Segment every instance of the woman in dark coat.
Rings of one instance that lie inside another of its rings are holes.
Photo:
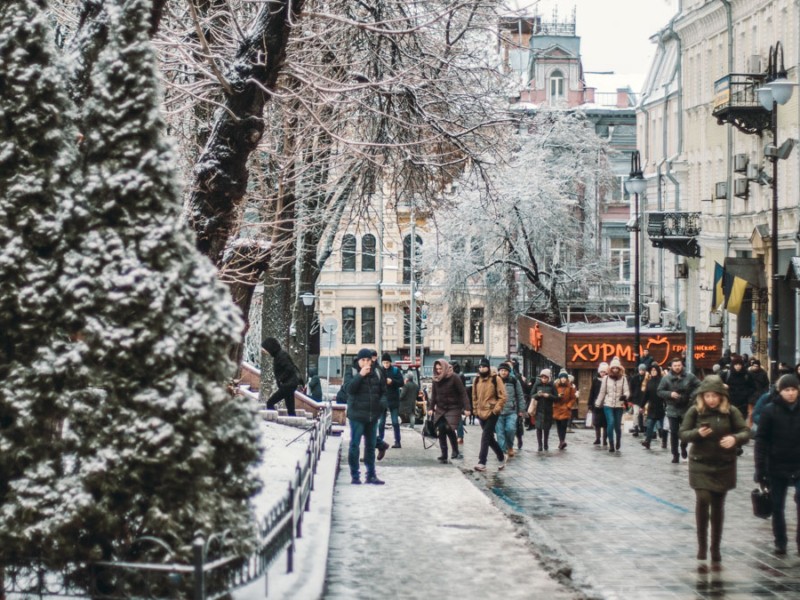
[[[596,438],[593,445],[601,445],[601,432],[602,434],[602,445],[607,446],[607,438],[606,421],[603,409],[596,406],[596,401],[602,384],[603,378],[607,376],[609,366],[607,362],[602,362],[598,365],[597,376],[593,378],[588,399],[587,406],[588,410],[592,412],[593,424],[595,431]]]
[[[692,444],[689,456],[689,483],[696,493],[696,518],[698,547],[697,558],[705,561],[707,553],[709,516],[711,527],[710,559],[715,562],[721,561],[720,545],[723,527],[725,498],[728,491],[736,487],[737,449],[749,440],[750,431],[741,412],[730,404],[728,389],[718,376],[709,376],[697,388],[694,405],[687,412],[680,427],[679,435],[682,442]]]
[[[659,397],[657,393],[658,387],[661,381],[662,373],[660,366],[654,362],[650,367],[641,385],[642,401],[647,413],[646,430],[646,436],[642,444],[646,449],[650,449],[651,440],[655,437],[655,431],[658,431],[662,441],[662,448],[666,448],[666,444],[667,438],[664,434],[662,425],[665,415],[665,404],[663,399]]]
[[[428,413],[437,427],[441,456],[437,459],[442,463],[448,463],[447,442],[448,438],[452,447],[451,459],[459,459],[463,457],[459,452],[456,432],[463,413],[469,415],[470,409],[470,402],[464,385],[459,376],[454,373],[453,368],[447,361],[439,359],[434,362],[433,369],[433,379],[428,407]]]
[[[548,444],[550,431],[553,421],[553,406],[555,401],[558,397],[558,393],[555,386],[551,380],[551,373],[550,369],[542,369],[539,374],[539,378],[534,385],[531,394],[531,403],[529,407],[529,414],[535,414],[537,439],[539,452],[548,450]]]

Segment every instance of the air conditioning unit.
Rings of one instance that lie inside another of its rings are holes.
[[[748,59],[748,73],[755,74],[760,74],[762,71],[762,60],[760,55],[751,55]]]
[[[684,279],[688,278],[688,264],[683,262],[675,264],[675,279]]]
[[[648,320],[650,324],[655,324],[660,323],[660,302],[650,302],[647,304],[648,316]]]
[[[758,164],[754,163],[751,163],[747,165],[746,173],[747,180],[754,181],[758,180],[759,176],[760,169]]]
[[[670,327],[674,328],[676,323],[676,314],[671,311],[662,311],[661,316],[662,326],[666,328]]]
[[[635,315],[626,315],[625,318],[625,326],[629,328],[635,327],[636,321]]]
[[[734,183],[734,192],[735,196],[739,198],[748,199],[749,195],[749,183],[748,179],[744,178],[737,178]]]
[[[736,154],[734,157],[734,172],[739,173],[745,173],[749,162],[749,158],[747,154],[741,153],[743,154]]]
[[[723,313],[720,311],[711,311],[709,315],[709,327],[721,327],[723,324]]]
[[[715,190],[714,197],[716,199],[727,199],[727,182],[723,181],[721,182],[717,182],[715,186]]]

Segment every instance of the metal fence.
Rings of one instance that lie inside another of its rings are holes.
[[[66,570],[56,571],[34,558],[22,564],[0,566],[0,600],[28,598],[52,599],[59,598],[91,598],[96,600],[175,599],[212,600],[229,596],[231,592],[264,577],[264,597],[268,597],[267,571],[285,549],[287,558],[286,570],[292,573],[294,566],[295,540],[302,537],[304,513],[309,511],[318,464],[332,426],[331,409],[325,405],[309,431],[310,437],[304,459],[299,461],[286,493],[273,507],[260,524],[256,550],[248,556],[218,555],[224,550],[226,533],[212,535],[208,540],[199,537],[193,541],[193,564],[167,563],[150,563],[111,561],[69,566]],[[154,544],[169,548],[164,542],[154,537],[137,539],[138,544]],[[77,579],[75,573],[83,574]]]

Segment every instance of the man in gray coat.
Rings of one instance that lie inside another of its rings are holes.
[[[669,421],[669,430],[671,450],[673,456],[672,463],[679,463],[679,441],[678,432],[684,416],[689,408],[696,389],[700,384],[698,378],[691,373],[685,371],[682,357],[674,357],[670,364],[670,372],[662,378],[657,391],[658,396],[666,402],[666,415]],[[685,460],[688,456],[687,447],[688,443],[680,442],[680,454]]]

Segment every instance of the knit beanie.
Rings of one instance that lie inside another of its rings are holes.
[[[639,364],[637,368],[638,371],[646,371],[647,369],[647,365],[643,363],[641,364]]]
[[[609,368],[609,364],[606,362],[601,362],[598,366],[598,373],[602,371],[602,370],[606,370]]]
[[[490,363],[488,359],[486,358],[482,358],[479,363],[479,367],[490,367]]]
[[[501,370],[505,370],[509,372],[509,374],[512,370],[511,366],[506,362],[502,362],[497,366],[498,371]]]
[[[561,370],[558,375],[559,380],[560,379],[562,378],[569,379],[569,375],[565,370]]]
[[[800,382],[796,376],[791,374],[786,374],[779,378],[777,386],[779,392],[788,388],[794,388],[800,390]]]
[[[609,365],[609,368],[618,368],[622,369],[622,365],[620,359],[617,357],[613,357]]]
[[[360,360],[365,358],[370,359],[371,359],[373,355],[371,350],[367,348],[361,348],[356,356],[356,360]]]
[[[388,353],[383,353],[382,356],[381,361],[384,362],[390,362],[391,364],[392,360],[391,355]]]
[[[541,377],[545,377],[552,378],[552,374],[550,369],[545,368],[541,370],[539,374],[540,376]]]

